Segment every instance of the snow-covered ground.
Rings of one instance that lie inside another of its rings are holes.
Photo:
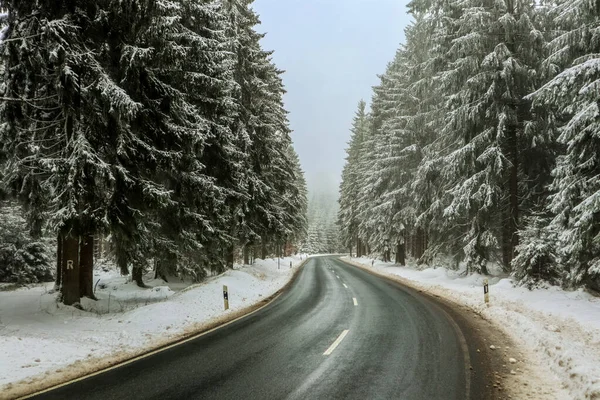
[[[412,285],[470,307],[502,329],[518,343],[525,347],[537,360],[536,365],[547,365],[564,389],[564,393],[556,393],[556,399],[600,399],[600,299],[582,290],[566,291],[556,287],[537,288],[531,291],[522,287],[515,287],[509,278],[489,278],[490,306],[486,307],[484,302],[483,287],[484,276],[478,275],[465,276],[457,272],[442,267],[419,269],[414,266],[400,267],[391,263],[384,263],[363,257],[349,259],[381,273],[393,275],[409,280]]]
[[[110,267],[95,271],[96,293],[98,301],[85,300],[82,305],[85,311],[56,304],[56,294],[50,294],[53,284],[47,284],[14,290],[0,291],[0,399],[2,391],[12,387],[14,382],[62,371],[68,365],[120,353],[132,353],[163,343],[191,332],[194,327],[199,327],[260,302],[275,293],[289,282],[297,268],[307,256],[280,259],[280,270],[277,259],[257,260],[255,264],[234,269],[195,285],[183,282],[166,283],[161,280],[151,280],[147,282],[153,288],[141,289]],[[230,310],[224,311],[222,285],[228,285]]]

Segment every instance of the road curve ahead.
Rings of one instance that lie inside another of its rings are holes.
[[[310,259],[289,289],[272,303],[258,312],[192,341],[126,365],[37,396],[41,399],[128,399],[392,399],[421,400],[486,399],[482,392],[474,393],[465,341],[461,329],[441,306],[416,292],[347,264],[334,257],[321,257]]]

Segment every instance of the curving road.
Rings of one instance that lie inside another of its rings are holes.
[[[481,399],[492,398],[485,388],[484,375],[471,372],[469,367],[477,362],[477,369],[484,372],[486,360],[475,360],[474,343],[478,340],[464,319],[450,309],[414,291],[347,264],[334,257],[321,257],[310,259],[288,290],[262,310],[192,341],[115,369],[35,397],[41,399],[161,399],[407,399],[424,400]]]

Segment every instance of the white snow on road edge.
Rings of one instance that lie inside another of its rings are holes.
[[[174,291],[165,284],[149,289],[138,288],[125,277],[115,276],[114,272],[100,273],[105,289],[97,289],[98,302],[86,301],[83,307],[94,312],[80,310],[56,304],[56,294],[49,293],[52,283],[29,288],[0,292],[0,392],[10,384],[21,380],[54,373],[73,363],[110,355],[144,349],[160,340],[179,337],[192,326],[214,320],[256,304],[275,293],[287,284],[306,257],[295,256],[281,259],[279,265],[277,259],[257,260],[255,265],[240,267],[179,291]],[[228,285],[230,309],[224,312],[222,285]],[[106,307],[111,299],[110,314]],[[174,290],[181,289],[174,284]]]
[[[392,263],[375,262],[370,258],[350,258],[350,260],[382,273],[401,277],[410,281],[413,285],[473,309],[507,333],[514,341],[529,350],[536,360],[531,360],[531,364],[548,366],[555,379],[561,383],[565,393],[555,393],[555,399],[600,399],[600,299],[581,290],[575,291],[566,291],[556,287],[550,287],[531,290],[521,287],[515,287],[510,279],[490,278],[490,307],[485,306],[483,292],[483,276],[477,274],[466,276],[444,267],[420,269],[414,266],[401,267]]]

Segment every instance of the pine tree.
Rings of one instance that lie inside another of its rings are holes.
[[[385,73],[380,78],[381,84],[373,88],[374,94],[371,105],[369,132],[363,142],[358,163],[359,183],[358,200],[359,204],[358,213],[360,221],[359,230],[359,235],[363,240],[371,245],[373,251],[382,254],[387,262],[392,242],[396,243],[398,239],[397,228],[403,233],[404,228],[401,222],[392,220],[394,212],[394,196],[390,193],[395,171],[391,171],[388,167],[393,167],[389,160],[393,151],[390,146],[395,137],[390,131],[389,121],[397,109],[398,85],[395,74],[401,66],[401,56],[399,52],[395,60],[389,64]]]
[[[340,207],[338,217],[338,224],[340,228],[342,245],[351,250],[356,245],[360,257],[361,250],[360,241],[358,235],[358,229],[360,222],[358,216],[358,208],[359,204],[358,200],[359,170],[358,164],[361,156],[361,152],[365,138],[368,133],[368,116],[366,112],[366,103],[360,100],[356,115],[354,119],[349,146],[346,151],[347,155],[346,162],[342,174],[342,181],[340,185],[340,196],[339,201]]]
[[[321,187],[313,187],[308,209],[308,233],[302,246],[302,251],[313,254],[335,253],[341,250],[339,230],[337,229],[336,222],[338,212],[337,195],[330,192],[330,185],[324,185]]]
[[[289,220],[287,224],[288,228],[287,241],[291,244],[298,245],[302,239],[306,236],[308,225],[307,215],[308,209],[308,202],[307,198],[308,194],[306,182],[300,163],[298,156],[293,147],[289,145],[286,155],[287,162],[291,167],[293,171],[293,181],[287,186],[286,191],[283,197],[284,203]]]
[[[471,1],[450,26],[454,38],[446,54],[449,61],[446,69],[438,74],[449,112],[442,131],[442,146],[449,150],[443,155],[442,164],[452,166],[444,171],[442,177],[452,197],[443,214],[451,223],[469,226],[464,240],[467,262],[470,267],[486,273],[486,263],[496,259],[497,249],[501,248],[503,264],[508,270],[518,239],[517,232],[520,214],[519,193],[520,162],[531,145],[518,140],[526,135],[522,133],[527,126],[532,136],[533,126],[526,123],[530,119],[529,104],[523,97],[535,89],[535,70],[541,58],[542,35],[532,23],[530,16],[534,11],[531,2],[499,2]]]
[[[555,76],[532,95],[534,106],[551,110],[550,118],[554,121],[559,141],[565,148],[564,154],[558,157],[552,185],[553,194],[549,208],[555,217],[551,227],[558,232],[558,248],[562,250],[559,255],[560,262],[567,270],[567,283],[571,285],[586,285],[596,290],[600,289],[600,182],[598,178],[600,171],[598,134],[600,130],[599,117],[600,57],[600,14],[597,2],[584,0],[558,1],[556,7],[549,11],[557,32],[550,42],[550,56],[545,60],[544,68]]]
[[[236,84],[233,78],[232,59],[229,49],[230,44],[226,34],[227,24],[221,3],[213,1],[182,1],[178,14],[181,24],[174,33],[183,48],[189,49],[180,62],[161,71],[160,77],[178,92],[183,93],[190,109],[189,135],[183,147],[184,151],[177,167],[178,173],[167,176],[168,187],[179,200],[161,212],[161,228],[165,236],[172,237],[174,246],[167,242],[159,242],[154,245],[154,257],[162,274],[171,273],[192,277],[197,280],[204,278],[206,271],[221,272],[227,266],[222,254],[232,243],[229,230],[246,195],[242,165],[244,158],[241,140],[230,128],[238,112],[234,100]]]
[[[78,238],[96,230],[102,225],[103,185],[109,174],[102,155],[106,137],[100,136],[82,116],[92,112],[97,114],[92,87],[102,81],[103,73],[88,46],[87,34],[91,26],[88,16],[75,0],[40,4],[17,2],[9,4],[9,25],[2,51],[5,67],[4,101],[1,110],[4,122],[0,135],[8,158],[4,163],[3,179],[25,206],[27,220],[33,236],[41,236],[44,220],[52,216],[50,229],[60,233],[60,239],[65,248],[65,256],[62,262],[63,284],[62,296],[66,304],[76,303],[80,296]],[[91,293],[90,269],[82,277],[87,284],[85,294]],[[68,259],[74,265],[67,268]]]
[[[545,109],[532,103],[526,96],[540,86],[547,75],[541,63],[545,55],[547,11],[530,1],[490,1],[486,0],[446,1],[413,0],[408,7],[416,22],[406,30],[407,43],[399,51],[375,89],[367,131],[359,149],[355,147],[359,161],[348,158],[343,177],[340,222],[344,237],[349,233],[347,214],[351,198],[357,211],[358,236],[386,259],[390,258],[391,247],[396,247],[397,261],[402,262],[406,249],[422,262],[430,261],[437,255],[452,255],[457,263],[465,258],[469,270],[487,273],[488,262],[500,262],[508,271],[517,252],[520,227],[527,238],[532,238],[528,226],[544,207],[556,151],[552,133],[553,120]],[[357,175],[351,197],[347,182],[351,170]]]
[[[285,199],[295,181],[294,162],[288,158],[287,152],[291,143],[289,125],[283,103],[284,89],[281,76],[283,71],[276,68],[271,59],[271,53],[262,49],[260,39],[264,36],[256,32],[255,28],[260,22],[258,17],[251,7],[252,1],[229,0],[225,2],[225,12],[228,23],[228,34],[234,59],[234,76],[238,86],[236,99],[239,109],[239,114],[232,129],[243,138],[244,152],[249,155],[244,162],[244,170],[246,171],[247,199],[241,212],[241,220],[231,233],[245,245],[251,246],[260,240],[262,249],[262,256],[266,257],[269,243],[278,249],[293,233],[291,227],[293,218],[286,212]]]

